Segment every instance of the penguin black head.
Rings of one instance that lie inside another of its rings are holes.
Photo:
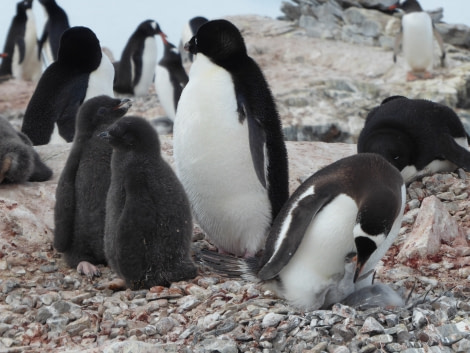
[[[148,20],[144,21],[138,26],[137,31],[145,35],[150,37],[159,34],[163,37],[164,33],[161,30],[157,22],[153,20]]]
[[[84,131],[89,130],[94,130],[95,127],[101,124],[110,124],[114,122],[119,118],[125,115],[132,104],[130,99],[117,99],[104,95],[94,97],[84,102],[80,108],[77,117],[77,130]]]
[[[243,37],[237,27],[227,20],[213,20],[202,25],[197,32],[189,42],[185,44],[185,49],[195,55],[200,53],[211,59],[214,63],[223,67],[231,66],[242,58],[247,56],[247,52]]]
[[[24,4],[22,5],[26,8],[24,9],[30,9],[32,8],[32,4],[33,0],[25,0],[21,2]]]
[[[127,116],[120,119],[108,128],[108,130],[100,134],[99,136],[109,142],[113,148],[123,151],[129,151],[134,150],[147,151],[151,149],[156,151],[160,151],[160,146],[158,136],[156,132],[146,119],[139,117]]]
[[[79,27],[68,28],[62,35],[60,40],[60,44],[58,52],[58,61],[62,64],[70,66],[80,71],[87,72],[91,72],[98,68],[101,62],[102,54],[100,43],[93,31],[86,27]]]
[[[406,13],[417,12],[423,11],[422,7],[421,6],[417,0],[407,0],[400,3],[400,1],[399,1],[395,4],[389,7],[390,10],[400,10]]]

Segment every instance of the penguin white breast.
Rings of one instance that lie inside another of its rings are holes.
[[[91,72],[89,76],[88,85],[85,97],[85,101],[91,98],[101,95],[106,95],[114,98],[113,81],[115,72],[114,68],[108,56],[102,51],[102,56],[99,67],[95,71]]]
[[[37,52],[38,48],[37,41],[37,37],[36,26],[33,12],[30,8],[26,11],[27,19],[25,31],[25,56],[22,67],[22,79],[27,80],[36,81],[40,78],[42,71],[42,66],[41,62],[38,57]]]
[[[176,111],[175,110],[176,108],[174,102],[174,89],[172,84],[170,80],[170,76],[168,71],[164,66],[156,65],[156,72],[155,87],[159,100],[169,119],[173,121],[175,120]]]
[[[156,62],[157,62],[157,47],[155,38],[153,36],[145,39],[143,52],[142,53],[142,68],[140,80],[137,83],[134,88],[134,95],[139,96],[143,96],[148,94],[148,90],[154,79]],[[134,70],[135,68],[135,62],[134,64]],[[132,76],[135,77],[135,75]]]
[[[358,209],[355,201],[347,195],[340,194],[320,211],[311,221],[296,252],[279,274],[284,289],[283,296],[294,305],[306,309],[317,309],[324,305],[326,293],[332,288],[338,286],[344,276],[346,255],[356,250],[353,235],[353,229],[355,225]]]
[[[432,67],[433,61],[433,32],[432,21],[429,15],[425,12],[413,12],[403,16],[402,22],[403,32],[403,53],[407,63],[412,71],[423,71],[428,70]]]
[[[226,70],[214,64],[202,54],[198,54],[189,74],[189,81],[182,93],[178,105],[174,128],[174,153],[177,172],[191,202],[197,221],[217,246],[238,255],[244,255],[245,251],[254,252],[260,249],[271,220],[271,209],[267,192],[258,179],[253,165],[248,138],[248,121],[239,122],[234,87],[231,76]]]

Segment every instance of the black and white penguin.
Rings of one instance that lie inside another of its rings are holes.
[[[119,62],[115,63],[116,73],[114,86],[114,90],[119,93],[132,94],[136,96],[140,96],[147,95],[150,86],[154,80],[156,63],[157,63],[157,44],[154,36],[158,34],[163,38],[167,37],[161,30],[157,22],[150,20],[146,20],[139,25],[129,39],[124,49]]]
[[[274,219],[288,197],[288,171],[287,154],[279,116],[269,87],[260,69],[254,60],[248,56],[244,41],[238,29],[227,20],[215,20],[202,25],[195,36],[185,46],[196,57],[189,74],[189,81],[183,90],[178,106],[174,128],[174,153],[176,170],[189,197],[197,223],[220,250],[243,256],[253,255],[263,247],[268,232]]]
[[[106,204],[105,253],[110,267],[125,281],[127,286],[133,289],[148,288],[155,286],[168,286],[173,282],[194,278],[198,273],[190,255],[190,249],[192,233],[192,218],[189,202],[182,186],[171,167],[161,156],[159,139],[157,133],[145,119],[137,117],[123,117],[100,136],[108,141],[113,148],[111,167],[112,176]]]
[[[175,46],[162,37],[164,45],[164,55],[157,65],[156,70],[155,89],[161,104],[167,115],[170,120],[174,121],[175,119],[177,105],[182,91],[188,80],[188,76],[182,64],[182,60],[180,54]]]
[[[117,99],[106,96],[98,96],[87,101],[80,107],[76,121],[76,133],[71,150],[59,180],[56,191],[56,201],[54,213],[55,226],[53,243],[56,250],[64,253],[67,264],[71,267],[76,267],[78,272],[91,277],[100,275],[100,270],[94,265],[107,263],[104,251],[104,235],[106,198],[111,178],[111,170],[110,166],[112,151],[112,147],[100,138],[99,134],[124,115],[131,105],[129,99]]]
[[[357,149],[359,153],[368,152],[380,154],[398,169],[407,183],[426,175],[438,172],[448,172],[453,171],[459,167],[470,172],[470,152],[468,148],[468,136],[459,118],[452,109],[444,105],[430,101],[418,99],[410,99],[400,96],[393,96],[384,100],[380,106],[374,108],[368,115],[363,129],[359,135]]]
[[[399,2],[389,8],[394,9],[398,9],[404,12],[402,19],[401,31],[396,37],[394,49],[394,62],[396,62],[396,57],[401,43],[406,62],[410,69],[407,76],[407,80],[411,81],[420,78],[432,78],[430,71],[433,67],[434,47],[433,37],[435,37],[439,45],[441,53],[441,66],[445,65],[445,51],[442,38],[433,25],[432,20],[429,14],[423,10],[417,0],[407,0],[401,3]]]
[[[371,285],[375,266],[392,244],[400,229],[406,197],[403,180],[399,172],[383,158],[376,154],[357,154],[337,161],[318,171],[301,184],[288,200],[276,219],[266,241],[266,249],[260,258],[241,259],[208,252],[203,253],[203,260],[219,272],[233,274],[241,273],[247,277],[261,282],[267,287],[295,306],[305,310],[325,308],[349,295],[353,291]],[[347,270],[346,259],[356,252],[356,265],[353,271]],[[338,290],[343,293],[343,298],[338,296]]]
[[[46,64],[48,65],[57,59],[62,34],[70,27],[67,14],[56,2],[56,0],[38,0],[43,5],[47,18],[41,37],[38,42],[39,46],[38,51],[38,56],[40,56],[43,50],[46,58]]]
[[[42,73],[41,63],[37,56],[37,40],[35,20],[32,10],[32,0],[25,0],[17,3],[17,11],[12,20],[8,33],[3,52],[5,56],[0,66],[0,76],[9,76],[20,79],[32,81],[37,81]]]
[[[28,181],[46,181],[50,179],[52,175],[52,171],[48,166],[43,163],[38,154],[34,149],[30,140],[26,135],[18,131],[4,118],[0,116],[0,183],[4,182],[11,183],[20,183]]]
[[[61,41],[58,59],[47,68],[41,77],[35,90],[27,106],[22,125],[22,131],[30,138],[34,145],[41,145],[49,143],[56,123],[60,136],[68,142],[73,140],[75,129],[75,117],[80,105],[86,100],[94,96],[101,95],[114,96],[113,87],[114,69],[108,57],[102,53],[99,41],[94,33],[86,27],[73,27],[64,32]]]
[[[190,19],[185,25],[183,29],[181,40],[179,46],[179,52],[181,53],[182,59],[184,62],[188,61],[193,62],[193,54],[187,51],[184,51],[184,47],[185,43],[189,42],[193,36],[197,33],[198,29],[204,24],[209,21],[207,18],[201,16],[197,16]]]

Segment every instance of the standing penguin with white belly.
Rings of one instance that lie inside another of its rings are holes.
[[[433,36],[435,37],[439,45],[441,52],[441,66],[444,66],[445,60],[445,51],[442,39],[440,35],[435,28],[429,14],[423,10],[417,0],[407,0],[402,3],[398,3],[390,7],[390,9],[399,9],[405,13],[402,18],[401,32],[397,35],[394,48],[394,62],[396,62],[396,57],[401,43],[402,44],[403,52],[406,61],[410,69],[407,75],[407,80],[410,81],[421,78],[422,79],[432,78],[430,71],[433,66],[434,47]]]
[[[202,25],[196,34],[184,47],[196,56],[189,74],[189,80],[180,97],[174,127],[174,153],[177,172],[190,200],[197,222],[221,252],[228,252],[242,256],[253,255],[263,248],[266,236],[276,216],[288,197],[288,170],[287,155],[279,116],[269,87],[260,69],[254,60],[248,56],[245,44],[239,30],[227,20],[214,20]]]
[[[163,37],[167,36],[161,30],[157,22],[150,20],[146,20],[139,25],[128,41],[123,51],[120,61],[114,64],[116,71],[114,86],[115,91],[121,93],[132,94],[136,96],[148,95],[148,90],[154,79],[155,72],[155,68],[157,61],[157,46],[154,36],[158,34]]]

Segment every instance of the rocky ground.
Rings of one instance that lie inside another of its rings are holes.
[[[329,310],[301,312],[254,283],[217,276],[202,266],[198,277],[191,281],[175,283],[171,288],[157,287],[143,291],[112,290],[110,284],[117,277],[107,267],[101,266],[102,276],[91,280],[66,267],[61,255],[52,248],[54,190],[70,145],[38,147],[41,157],[54,169],[54,179],[48,182],[0,186],[0,352],[300,352],[408,352],[470,352],[470,248],[468,243],[470,231],[470,175],[460,170],[455,173],[437,174],[413,183],[408,187],[406,211],[399,237],[376,270],[376,281],[391,284],[407,301],[406,306],[398,308],[350,307],[339,303]],[[262,65],[278,102],[284,125],[315,118],[314,124],[321,125],[323,117],[339,110],[351,113],[358,126],[373,102],[378,104],[385,89],[371,93],[370,100],[358,114],[352,86],[345,86],[353,77],[362,77],[358,82],[393,83],[398,88],[406,69],[391,64],[391,53],[381,49],[311,38],[291,23],[252,17],[236,17],[233,21],[243,29],[251,55]],[[297,187],[301,179],[336,159],[355,153],[355,146],[351,144],[308,142],[288,142],[291,191]],[[35,84],[10,81],[0,85],[0,113],[8,117],[17,127],[23,113]],[[151,119],[163,115],[155,93],[136,100],[131,112]],[[195,251],[211,247],[196,226],[193,241]],[[162,148],[167,159],[172,162],[171,136],[162,136]],[[334,131],[324,130],[335,140]],[[367,51],[368,61],[362,60]]]

